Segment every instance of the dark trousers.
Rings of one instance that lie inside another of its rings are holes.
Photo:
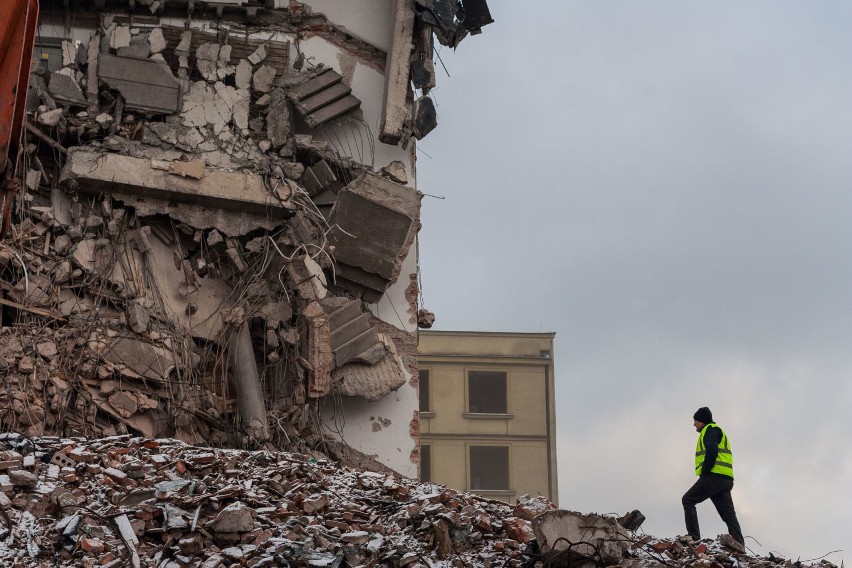
[[[696,505],[710,498],[722,520],[726,523],[729,534],[740,543],[744,544],[744,539],[737,519],[731,494],[734,483],[732,478],[720,475],[710,474],[699,477],[698,481],[683,495],[682,499],[685,515],[686,529],[689,535],[696,541],[700,539],[700,532]]]

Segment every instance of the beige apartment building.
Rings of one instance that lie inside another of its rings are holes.
[[[525,494],[545,496],[556,504],[558,500],[555,427],[553,340],[555,333],[526,333],[435,331],[420,330],[418,351],[420,410],[421,479],[513,503],[517,497]]]

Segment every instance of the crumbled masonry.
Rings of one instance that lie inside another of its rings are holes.
[[[794,568],[804,564],[775,556],[761,557],[731,549],[723,538],[689,541],[656,538],[625,530],[614,517],[558,510],[543,497],[522,496],[515,506],[429,483],[420,484],[391,473],[377,473],[334,465],[317,454],[217,449],[195,446],[173,439],[153,440],[126,435],[97,439],[45,437],[29,439],[16,433],[0,435],[0,564],[15,568],[84,566],[170,568],[386,566],[391,567],[571,567],[618,566],[636,568],[687,566],[698,568]],[[817,565],[836,568],[823,560]]]
[[[406,0],[388,7],[395,28],[383,47],[371,44],[302,2],[216,5],[202,1],[96,0],[77,5],[57,0],[42,0],[37,60],[32,68],[25,133],[11,179],[0,186],[4,238],[0,239],[0,372],[7,387],[0,392],[0,427],[33,436],[62,435],[96,437],[128,434],[226,447],[310,450],[321,446],[333,457],[382,468],[379,454],[361,455],[327,439],[322,413],[338,413],[340,396],[382,401],[416,377],[416,328],[431,325],[434,316],[417,309],[416,279],[413,246],[420,224],[421,193],[415,190],[413,143],[437,125],[434,107],[426,94],[434,85],[433,38],[458,40],[491,21],[484,0],[470,1],[471,18],[466,25],[441,2],[434,20],[429,3]],[[405,427],[407,465],[417,472],[417,439]],[[379,77],[356,90],[356,65],[362,76]],[[317,62],[333,48],[332,64]]]

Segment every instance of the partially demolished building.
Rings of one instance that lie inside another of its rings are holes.
[[[295,450],[318,449],[343,462],[391,469],[414,478],[418,464],[416,333],[418,327],[416,242],[421,198],[415,184],[415,142],[436,127],[435,106],[427,93],[435,85],[434,42],[453,47],[491,21],[484,0],[272,1],[263,3],[235,0],[42,0],[24,137],[10,163],[2,197],[0,372],[0,426],[34,435],[52,434],[98,436],[126,433],[230,447],[274,446]]]

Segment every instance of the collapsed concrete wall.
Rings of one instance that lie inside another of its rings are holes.
[[[378,46],[354,36],[306,4],[291,2],[279,9],[174,0],[166,2],[95,0],[85,9],[57,1],[42,2],[42,35],[36,47],[25,148],[2,199],[10,231],[0,244],[1,366],[8,388],[0,394],[0,425],[34,435],[55,434],[110,435],[124,432],[226,446],[272,445],[295,450],[339,447],[329,435],[350,445],[344,450],[413,477],[417,473],[416,307],[416,235],[420,225],[420,193],[415,190],[413,143],[425,133],[409,79],[410,53],[431,53],[432,27],[410,1],[388,5],[387,30],[359,21],[350,27],[366,30]],[[401,117],[389,138],[379,125],[389,116]],[[388,68],[395,73],[394,93],[389,93]]]

